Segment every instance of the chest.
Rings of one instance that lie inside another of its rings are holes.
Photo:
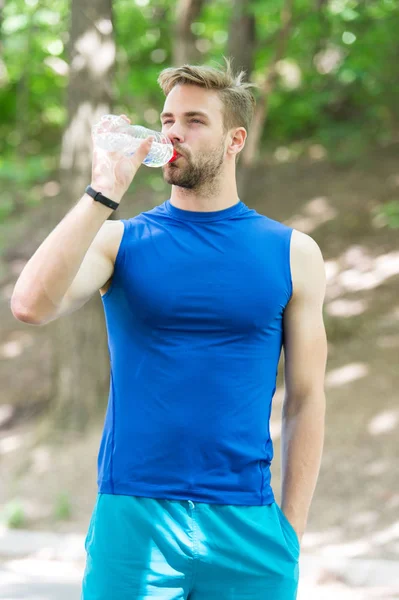
[[[144,236],[134,246],[126,248],[122,280],[126,300],[137,318],[155,328],[191,331],[216,331],[225,330],[241,332],[267,328],[276,320],[280,319],[289,295],[285,273],[286,269],[277,247],[264,243],[261,236],[235,236],[226,231],[208,231],[202,227],[201,231],[187,228],[174,234],[170,230]]]

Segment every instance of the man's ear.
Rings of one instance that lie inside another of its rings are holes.
[[[229,136],[230,142],[227,149],[227,153],[236,155],[239,154],[245,145],[246,138],[247,136],[247,132],[245,128],[241,127],[240,128],[234,129],[229,132]]]

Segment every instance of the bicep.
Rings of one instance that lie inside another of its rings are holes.
[[[324,389],[324,378],[327,353],[327,343],[323,317],[323,305],[326,284],[324,263],[320,250],[315,242],[308,236],[294,232],[293,236],[291,254],[291,267],[293,286],[293,295],[284,312],[284,330],[285,384],[287,397],[304,398],[313,392]]]
[[[100,230],[86,254],[76,275],[72,283],[64,297],[55,318],[71,313],[80,308],[98,291],[107,283],[112,276],[114,268],[114,260],[123,230],[123,224],[114,222],[107,221]]]

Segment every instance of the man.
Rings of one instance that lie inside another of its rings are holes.
[[[98,494],[86,540],[87,561],[82,592],[83,600],[143,600],[149,598],[203,600],[291,600],[296,598],[300,544],[319,470],[323,440],[325,401],[323,386],[326,357],[326,340],[322,314],[325,285],[324,265],[319,248],[311,238],[251,210],[238,198],[236,184],[236,159],[244,146],[255,104],[249,85],[233,74],[228,60],[225,70],[189,65],[164,70],[158,80],[166,96],[161,127],[173,144],[178,158],[163,168],[165,180],[172,185],[170,200],[129,220],[107,221],[113,206],[119,205],[152,142],[146,139],[131,158],[94,150],[90,195],[86,193],[37,250],[21,274],[12,297],[12,310],[17,319],[33,324],[44,324],[81,307],[98,289],[102,294],[109,340],[111,368],[110,394],[98,459]],[[271,404],[276,384],[276,372],[282,344],[285,352],[285,395],[282,431],[282,508],[275,503],[270,483],[270,465],[273,453],[269,430]]]

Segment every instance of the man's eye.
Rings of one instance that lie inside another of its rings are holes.
[[[193,123],[203,124],[203,122],[197,119],[191,119],[190,122]],[[169,124],[174,122],[171,120],[167,120],[163,122],[163,126]]]

